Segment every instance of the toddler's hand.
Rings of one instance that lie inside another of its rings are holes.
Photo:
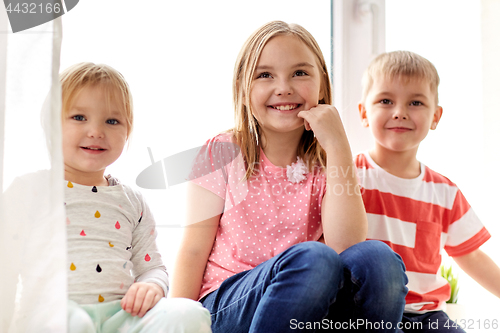
[[[129,313],[133,316],[138,316],[142,318],[148,310],[152,308],[164,296],[164,292],[162,288],[158,285],[154,283],[138,282],[132,284],[124,297],[121,301],[121,305],[122,309]]]
[[[297,116],[304,119],[305,126],[306,130],[312,130],[323,149],[328,152],[332,149],[350,149],[345,131],[339,114],[334,106],[326,104],[320,104],[308,110],[299,112]]]

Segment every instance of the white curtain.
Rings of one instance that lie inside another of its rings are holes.
[[[65,217],[63,191],[63,171],[60,122],[60,111],[61,101],[58,77],[62,28],[60,19],[17,33],[12,34],[4,5],[0,4],[0,226],[0,333],[19,332],[66,332],[67,277]]]

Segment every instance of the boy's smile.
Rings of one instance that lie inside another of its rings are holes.
[[[66,180],[70,180],[83,185],[98,185],[105,184],[103,177],[105,168],[116,160],[121,154],[127,139],[127,124],[123,112],[123,107],[112,98],[108,99],[102,87],[98,86],[84,87],[75,99],[73,105],[65,114],[62,121],[63,143],[63,150]]]
[[[370,128],[375,139],[375,150],[387,150],[395,152],[416,152],[420,143],[428,133],[429,129],[435,129],[442,113],[442,108],[436,105],[436,98],[435,93],[431,91],[430,85],[427,81],[418,79],[377,77],[366,97],[365,102],[358,105],[363,125]]]
[[[250,93],[252,109],[253,113],[263,130],[281,132],[296,130],[304,126],[304,120],[296,116],[300,111],[308,110],[317,105],[320,99],[321,83],[321,76],[315,55],[301,40],[294,36],[283,35],[274,37],[268,41],[261,54],[255,70],[253,82]]]

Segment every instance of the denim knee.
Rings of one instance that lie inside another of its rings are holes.
[[[405,286],[408,282],[405,272],[405,266],[400,256],[394,252],[391,248],[381,241],[369,240],[357,244],[343,252],[341,256],[343,261],[347,265],[351,272],[361,283],[370,285],[370,289],[377,293],[388,297],[397,291],[397,296],[402,287],[407,291]]]
[[[318,268],[320,272],[324,270],[321,269],[327,267],[329,271],[337,271],[342,269],[342,262],[339,255],[331,248],[321,242],[309,241],[294,245],[289,249],[290,253],[288,254],[294,262],[306,265],[316,272]]]
[[[396,253],[386,244],[380,241],[372,240],[364,242],[367,246],[365,253],[369,261],[373,263],[373,265],[367,267],[369,270],[378,272],[382,279],[390,281],[393,278],[403,279],[405,285],[407,284],[408,280],[405,273],[406,269],[401,257]]]
[[[287,270],[288,272],[301,271],[300,277],[304,280],[299,283],[307,283],[320,293],[335,294],[342,280],[343,274],[343,264],[338,254],[332,249],[323,243],[310,241],[297,244],[285,251],[275,267],[279,271]]]

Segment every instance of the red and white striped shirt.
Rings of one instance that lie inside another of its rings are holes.
[[[477,249],[491,236],[483,225],[457,186],[448,179],[421,164],[421,173],[417,178],[405,179],[397,177],[385,171],[374,162],[366,151],[356,156],[355,161],[362,190],[362,195],[368,218],[368,231],[367,238],[383,241],[401,256],[406,266],[409,292],[406,298],[405,312],[421,313],[443,309],[444,303],[450,298],[450,287],[446,280],[440,276],[439,269],[441,262],[441,249],[445,249],[449,256],[462,256]]]

